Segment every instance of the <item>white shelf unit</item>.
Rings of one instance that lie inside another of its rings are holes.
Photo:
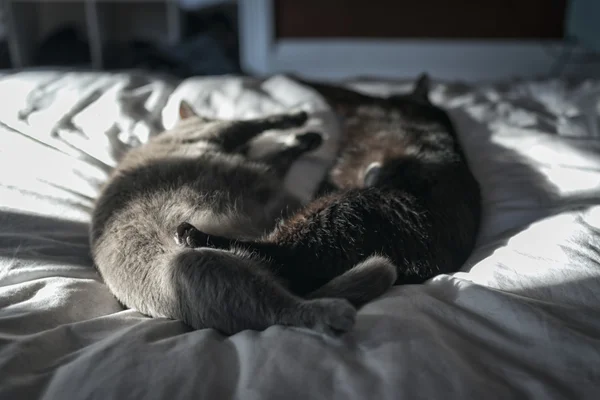
[[[75,25],[85,36],[89,45],[91,68],[102,69],[104,64],[107,41],[125,42],[133,38],[149,40],[153,42],[174,44],[180,40],[182,31],[182,21],[180,7],[177,0],[65,0],[61,1],[43,0],[2,0],[7,37],[12,64],[14,68],[34,67],[34,52],[37,46],[44,37],[62,24],[69,23]]]

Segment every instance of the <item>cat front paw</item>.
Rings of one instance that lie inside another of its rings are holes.
[[[176,243],[181,246],[191,248],[196,248],[201,247],[207,243],[209,236],[200,231],[192,225],[186,222],[182,222],[177,228],[174,238]],[[204,238],[206,240],[201,240]]]
[[[307,152],[314,150],[318,148],[322,145],[323,141],[323,137],[320,133],[314,132],[305,132],[307,133],[300,134],[296,136],[296,140],[297,140],[301,149]]]

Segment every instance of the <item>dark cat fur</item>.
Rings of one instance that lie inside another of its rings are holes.
[[[481,202],[479,186],[469,168],[448,115],[429,101],[429,78],[423,74],[412,94],[378,98],[333,86],[308,83],[325,97],[342,118],[345,140],[338,160],[324,183],[321,196],[289,218],[285,219],[269,234],[257,240],[232,240],[208,234],[187,223],[181,225],[178,235],[180,243],[188,247],[207,247],[247,251],[265,260],[270,271],[297,295],[312,298],[323,296],[345,298],[356,306],[360,306],[380,295],[394,284],[421,283],[438,274],[457,271],[471,253],[479,227]],[[374,255],[387,256],[397,267],[397,274],[385,273],[385,258],[376,260],[380,275],[370,273],[371,261],[367,258]],[[367,278],[359,279],[366,270]]]
[[[232,334],[245,329],[261,330],[276,324],[304,327],[330,334],[345,332],[353,327],[356,310],[348,301],[338,298],[306,300],[293,294],[265,268],[266,261],[243,249],[223,250],[204,247],[193,249],[179,246],[173,236],[177,230],[179,241],[186,231],[185,226],[177,229],[181,221],[188,221],[207,233],[224,238],[253,240],[272,229],[285,210],[293,211],[300,205],[284,190],[283,179],[292,163],[302,154],[319,146],[322,140],[318,133],[297,134],[295,142],[264,156],[259,160],[249,160],[244,154],[248,141],[267,129],[281,129],[301,126],[308,117],[305,113],[282,115],[247,121],[218,121],[197,117],[188,105],[182,104],[180,113],[184,119],[175,128],[152,139],[145,145],[130,151],[119,164],[99,197],[92,217],[91,240],[93,259],[105,282],[121,303],[150,316],[180,319],[194,328],[214,328],[226,334]],[[359,278],[391,268],[387,261],[375,257],[366,262],[367,268]]]

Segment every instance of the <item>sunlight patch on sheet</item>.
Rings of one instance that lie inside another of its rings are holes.
[[[600,254],[597,250],[598,245],[586,226],[587,220],[600,226],[600,206],[596,206],[583,213],[579,212],[564,213],[536,222],[510,238],[504,243],[500,239],[496,244],[497,248],[493,253],[476,264],[466,273],[457,273],[456,277],[467,279],[479,284],[515,293],[541,298],[555,295],[557,290],[569,285],[577,285],[584,288],[594,282],[600,281],[600,267],[595,272],[588,268],[581,268],[580,264],[593,262],[600,265]],[[569,302],[577,302],[579,297],[590,295],[582,290],[570,290]]]

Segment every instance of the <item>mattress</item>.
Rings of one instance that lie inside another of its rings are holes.
[[[448,82],[435,82],[431,99],[451,112],[471,166],[483,190],[484,218],[476,249],[459,273],[436,276],[423,285],[397,286],[359,311],[355,330],[339,338],[325,337],[303,329],[274,326],[262,332],[244,331],[227,338],[210,329],[193,331],[178,321],[149,318],[120,306],[95,271],[89,252],[87,229],[94,198],[111,169],[126,150],[141,144],[175,122],[178,101],[185,97],[200,113],[225,118],[245,118],[299,108],[311,111],[310,126],[319,126],[328,136],[322,150],[299,161],[285,183],[298,197],[307,200],[335,154],[340,135],[335,116],[318,95],[282,75],[263,80],[232,76],[192,78],[181,82],[140,72],[98,73],[47,71],[3,74],[0,78],[0,361],[0,399],[345,399],[515,399],[596,399],[600,390],[600,145],[598,127],[600,108],[600,81],[545,80],[471,86]],[[401,93],[411,89],[409,81],[387,82],[365,80],[347,83],[358,90],[378,94]],[[254,143],[253,151],[260,151],[281,138],[270,131]]]

